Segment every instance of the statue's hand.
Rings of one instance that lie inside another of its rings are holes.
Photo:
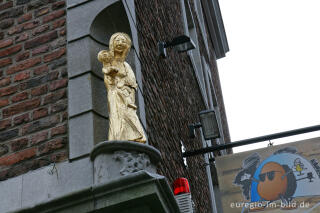
[[[103,72],[108,75],[113,75],[119,72],[119,68],[114,66],[110,66],[106,68],[103,68]]]

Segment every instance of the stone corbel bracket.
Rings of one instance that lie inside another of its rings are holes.
[[[100,143],[95,146],[91,153],[90,157],[93,162],[94,166],[94,183],[97,184],[104,183],[114,179],[134,173],[142,170],[146,171],[150,173],[156,173],[156,168],[157,164],[161,161],[161,155],[159,151],[155,148],[149,145],[144,144],[135,142],[125,141],[106,141]]]

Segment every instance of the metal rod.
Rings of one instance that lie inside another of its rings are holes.
[[[217,145],[200,149],[191,151],[187,151],[183,153],[182,152],[182,157],[188,157],[196,155],[208,153],[208,152],[219,151],[225,149],[256,143],[271,140],[290,136],[307,133],[311,132],[318,131],[320,130],[320,125],[315,125],[317,126],[312,126],[283,132],[252,138],[233,142],[226,144],[221,145]]]

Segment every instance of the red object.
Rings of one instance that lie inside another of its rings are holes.
[[[173,185],[174,191],[174,195],[182,194],[186,193],[190,193],[190,190],[188,180],[185,178],[179,178],[175,180]]]

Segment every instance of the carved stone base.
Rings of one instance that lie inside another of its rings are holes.
[[[161,159],[161,155],[159,151],[153,147],[145,144],[135,142],[125,141],[107,141],[99,143],[95,146],[91,153],[91,159],[94,163],[94,184],[104,183],[117,178],[130,174],[143,170],[152,173],[156,173],[156,166]]]

